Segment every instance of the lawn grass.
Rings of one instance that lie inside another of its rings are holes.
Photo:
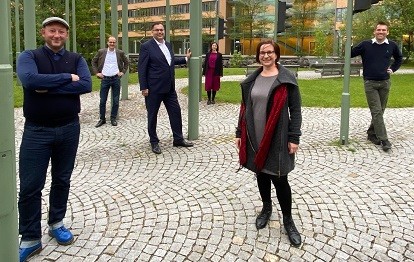
[[[343,78],[321,78],[323,79],[298,80],[302,98],[302,106],[308,107],[337,108],[341,106],[342,93],[343,87]],[[411,84],[413,80],[413,75],[406,74],[404,75],[393,75],[391,79],[392,84],[387,107],[392,108],[397,108],[414,107],[414,92],[412,92]],[[216,97],[217,101],[231,103],[239,104],[241,99],[240,88],[240,82],[230,81],[228,82],[221,82],[221,88]],[[350,82],[350,97],[351,107],[360,108],[366,108],[367,104],[364,91],[362,77],[351,77]],[[206,93],[203,86],[202,98],[206,100]],[[186,93],[189,91],[185,87],[182,92]]]
[[[302,105],[306,107],[314,107],[337,108],[341,106],[341,102],[343,85],[343,78],[322,78],[317,79],[305,80],[298,79],[302,97]],[[394,108],[414,107],[414,93],[411,89],[414,74],[408,74],[402,75],[396,74],[391,76],[391,88],[390,95],[387,107]],[[217,95],[217,101],[237,104],[240,103],[240,83],[232,81],[230,82],[221,82],[221,88]],[[367,107],[363,85],[362,77],[351,77],[350,82],[350,95],[351,107]],[[14,107],[21,107],[23,103],[22,87],[16,85],[16,81],[14,81]],[[224,75],[245,75],[245,68],[224,68]],[[188,68],[180,68],[176,70],[176,79],[188,77]],[[129,84],[138,84],[138,77],[137,73],[129,73]],[[93,76],[92,79],[93,91],[99,91],[100,87],[100,80]],[[206,99],[206,93],[203,86],[201,90],[203,99]],[[183,88],[183,93],[188,93],[187,88]]]

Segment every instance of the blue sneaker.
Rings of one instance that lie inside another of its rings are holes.
[[[36,245],[31,247],[25,248],[23,248],[19,247],[19,260],[20,262],[24,262],[29,258],[36,254],[38,254],[41,252],[42,248],[42,244],[40,243],[39,243]]]
[[[49,230],[48,234],[53,238],[55,238],[58,243],[62,245],[68,245],[72,244],[74,240],[74,236],[73,235],[68,229],[63,226],[53,230]]]

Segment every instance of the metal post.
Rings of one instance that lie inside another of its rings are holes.
[[[71,25],[72,33],[73,47],[72,51],[75,52],[77,52],[77,46],[76,29],[76,7],[75,0],[72,0],[72,27]]]
[[[10,25],[8,28],[8,37],[9,41],[8,45],[9,49],[9,64],[13,65],[13,59],[12,42],[12,32],[11,27]],[[6,1],[7,3],[7,17],[8,21],[11,21],[11,12],[10,1]],[[9,24],[11,25],[11,23]]]
[[[128,58],[129,50],[128,27],[128,0],[122,0],[122,49],[125,53],[125,54]],[[123,100],[128,99],[128,87],[129,69],[128,69],[124,76],[121,79],[121,84],[122,88],[121,99]]]
[[[101,0],[100,11],[100,48],[105,48],[106,44],[105,30],[106,24],[105,25],[106,15],[105,4],[105,0]]]
[[[216,9],[215,26],[215,42],[218,43],[219,39],[218,40],[218,35],[219,19],[219,0],[216,0]]]
[[[65,0],[65,19],[69,24],[70,18],[70,0]],[[65,49],[69,51],[71,50],[71,46],[70,41],[66,41],[65,45]]]
[[[4,37],[4,44],[0,45],[0,78],[2,82],[2,88],[0,88],[0,119],[2,126],[0,129],[0,237],[0,257],[2,261],[18,261],[18,247],[17,212],[17,202],[15,154],[14,123],[13,88],[13,70],[9,60],[9,36],[8,32],[11,26],[8,14],[8,9],[10,9],[10,1],[0,1],[0,35]]]
[[[118,43],[118,9],[117,11],[118,5],[118,1],[116,0],[111,0],[111,34],[116,40],[117,45]],[[111,107],[113,104],[112,95],[110,100],[111,102]],[[117,117],[118,119],[118,116]]]
[[[348,0],[346,20],[346,38],[345,53],[344,76],[343,88],[341,106],[341,116],[340,137],[340,141],[342,145],[348,144],[349,126],[350,104],[350,94],[349,92],[350,74],[351,46],[352,30],[353,0]]]
[[[199,133],[199,94],[201,86],[201,61],[202,57],[201,40],[201,19],[202,15],[201,8],[201,1],[197,0],[190,0],[190,39],[191,49],[192,55],[190,59],[189,70],[189,76],[188,119],[188,138],[191,140],[198,139]]]
[[[117,5],[118,1],[116,0],[111,0],[111,34],[116,38],[117,44],[118,42],[118,16]]]
[[[171,11],[170,0],[166,0],[166,14],[165,31],[165,40],[168,42],[170,42],[170,38],[171,22],[170,17],[171,19]]]
[[[275,43],[277,43],[277,35],[278,31],[277,33],[278,25],[278,8],[279,10],[278,6],[279,0],[275,0],[275,4],[274,11],[275,9],[274,20],[274,38],[273,38]]]
[[[21,38],[20,31],[20,4],[19,0],[15,0],[15,45],[16,55],[15,53],[16,61],[17,61],[20,54],[21,49],[20,36]],[[16,78],[16,84],[19,86],[21,86],[21,82],[20,82],[19,78]]]
[[[36,49],[37,46],[36,41],[36,30],[35,9],[35,1],[31,0],[24,0],[24,6],[23,4],[24,10],[24,37],[25,49]]]

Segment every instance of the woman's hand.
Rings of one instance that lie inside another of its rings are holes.
[[[288,142],[289,155],[290,154],[295,154],[298,150],[298,144],[293,144],[295,143]]]
[[[235,143],[238,150],[240,150],[241,143],[241,139],[239,138],[235,138]]]

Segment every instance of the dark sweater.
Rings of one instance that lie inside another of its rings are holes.
[[[394,72],[398,70],[402,63],[402,55],[400,50],[395,42],[391,41],[387,44],[385,43],[381,44],[373,43],[372,40],[367,40],[362,42],[351,50],[351,58],[359,55],[362,57],[363,69],[363,76],[365,80],[384,80],[389,79],[389,75],[386,70],[389,68]],[[391,65],[391,57],[394,57],[394,61]]]
[[[80,98],[79,94],[53,94],[53,92],[41,93],[35,91],[24,87],[24,107],[23,105],[24,115],[27,120],[41,125],[50,126],[61,126],[76,120],[80,111]],[[82,56],[78,54],[66,51],[58,61],[55,61],[49,51],[44,47],[32,51],[37,67],[39,74],[56,74],[63,73],[76,74],[77,70],[77,64]],[[43,89],[39,85],[38,90]],[[71,79],[66,82],[70,83]]]

